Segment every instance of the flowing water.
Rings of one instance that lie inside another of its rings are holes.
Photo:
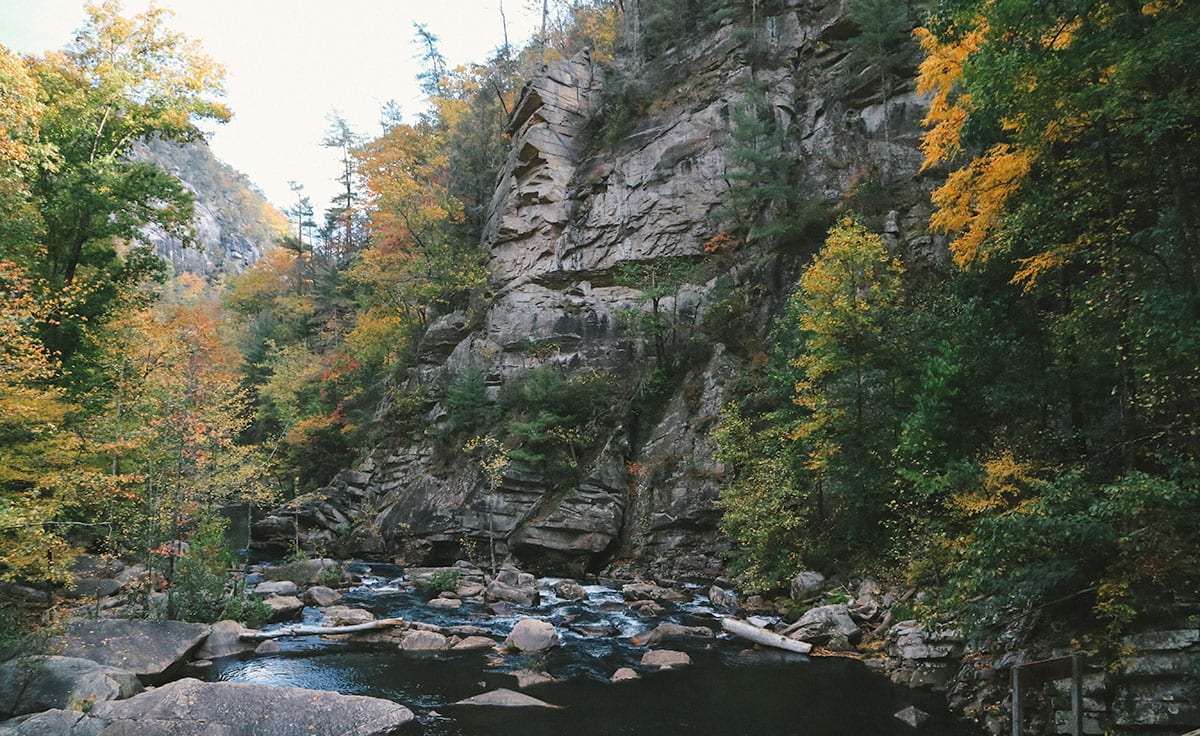
[[[719,617],[698,591],[691,603],[667,604],[664,615],[646,622],[624,606],[620,590],[601,585],[586,586],[590,599],[581,603],[558,600],[549,589],[554,580],[539,580],[543,603],[537,608],[492,614],[479,604],[448,612],[429,607],[424,597],[402,583],[398,566],[373,565],[356,568],[363,580],[338,603],[368,608],[379,617],[397,617],[447,626],[466,624],[487,628],[501,641],[517,621],[530,616],[552,621],[560,632],[561,645],[540,657],[501,657],[492,652],[441,653],[433,657],[414,657],[389,646],[331,642],[314,637],[280,639],[281,653],[217,663],[210,679],[312,688],[391,699],[415,711],[423,734],[451,736],[494,734],[594,736],[618,734],[687,734],[721,736],[787,734],[810,736],[893,735],[947,736],[974,732],[946,712],[940,696],[898,688],[852,659],[810,657],[772,650],[756,650],[726,636],[672,640],[660,646],[688,652],[694,664],[681,670],[642,673],[642,679],[614,685],[607,679],[621,666],[637,667],[645,648],[633,645],[629,637],[665,621],[720,630]],[[512,672],[521,668],[547,671],[559,681],[525,691],[561,709],[479,708],[452,705],[456,701],[497,688],[517,689]],[[932,714],[929,720],[915,730],[892,716],[910,704]],[[315,624],[321,620],[318,610],[305,608],[304,619]]]

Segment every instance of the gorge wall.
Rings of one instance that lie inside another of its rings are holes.
[[[549,64],[526,88],[510,122],[512,149],[498,181],[485,230],[494,296],[481,313],[455,312],[434,319],[421,343],[421,365],[409,381],[442,388],[467,371],[483,371],[490,395],[539,366],[552,366],[568,377],[602,373],[630,385],[644,380],[655,359],[647,339],[627,327],[630,312],[660,309],[694,332],[711,302],[719,279],[709,272],[649,304],[642,290],[619,277],[627,265],[702,261],[730,206],[734,112],[760,89],[769,115],[786,135],[778,154],[791,161],[801,198],[829,217],[870,177],[905,193],[876,218],[893,246],[927,255],[937,250],[923,228],[927,212],[917,148],[924,105],[904,83],[886,100],[875,75],[846,68],[840,42],[857,30],[837,4],[797,2],[751,27],[728,22],[687,48],[672,48],[656,59],[607,73],[655,78],[651,99],[611,146],[596,143],[596,117],[605,100],[606,71],[586,54]],[[529,567],[559,573],[598,571],[610,566],[672,576],[717,577],[723,570],[716,503],[722,470],[711,433],[740,360],[716,339],[675,374],[675,382],[651,411],[626,394],[616,422],[593,431],[577,485],[555,489],[535,472],[510,467],[493,491],[474,459],[444,456],[428,438],[387,443],[328,487],[258,524],[262,542],[295,540],[340,554],[381,555],[422,563],[451,560],[493,540]],[[737,289],[753,269],[759,278],[752,308],[737,330],[764,332],[806,259],[821,244],[825,221],[783,247],[752,240],[732,255],[720,274]],[[427,419],[434,432],[448,421],[445,402],[431,403]]]

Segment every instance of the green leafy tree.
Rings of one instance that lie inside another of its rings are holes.
[[[902,265],[888,253],[882,239],[851,218],[845,218],[831,229],[826,242],[800,280],[795,309],[804,350],[793,360],[801,375],[795,387],[794,400],[806,413],[792,435],[804,448],[806,466],[821,494],[827,487],[838,497],[842,525],[852,542],[869,546],[878,542],[878,526],[884,516],[892,481],[891,449],[897,443],[904,391],[898,359],[902,340],[900,309],[903,303]]]

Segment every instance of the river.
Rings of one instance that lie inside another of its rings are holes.
[[[308,638],[282,639],[279,654],[218,662],[209,679],[302,687],[387,698],[414,710],[425,735],[507,734],[573,736],[639,734],[852,736],[856,734],[946,736],[975,732],[946,711],[940,695],[896,687],[855,660],[836,657],[812,657],[752,648],[724,636],[675,640],[662,646],[688,652],[694,663],[681,671],[643,672],[640,680],[613,685],[608,678],[621,666],[637,667],[645,648],[633,645],[629,637],[665,621],[719,630],[719,618],[698,589],[692,602],[667,605],[663,616],[642,621],[624,605],[620,590],[606,585],[587,585],[588,601],[570,602],[555,598],[549,587],[553,580],[538,581],[543,600],[538,608],[490,613],[479,603],[448,612],[430,607],[423,596],[403,584],[400,567],[388,565],[359,565],[354,569],[363,579],[339,603],[367,608],[380,617],[396,617],[448,626],[467,624],[485,627],[501,641],[518,619],[533,616],[554,622],[563,642],[543,657],[503,657],[491,652],[441,653],[434,657],[416,657],[385,647]],[[561,709],[479,708],[452,705],[456,701],[497,688],[517,689],[512,672],[520,668],[545,670],[559,681],[525,691]],[[892,715],[912,704],[931,715],[918,729],[901,722]],[[304,619],[315,624],[321,621],[319,610],[305,608]]]

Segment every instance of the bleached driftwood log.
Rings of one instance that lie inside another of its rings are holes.
[[[721,620],[722,629],[733,635],[758,644],[803,654],[809,653],[813,646],[806,642],[786,637],[756,626],[743,620],[728,617]]]
[[[240,634],[240,639],[259,640],[298,636],[317,636],[335,634],[346,634],[403,625],[407,623],[402,619],[383,619],[365,623],[352,625],[327,627],[297,625],[284,627],[269,632],[255,631],[250,631]]]

